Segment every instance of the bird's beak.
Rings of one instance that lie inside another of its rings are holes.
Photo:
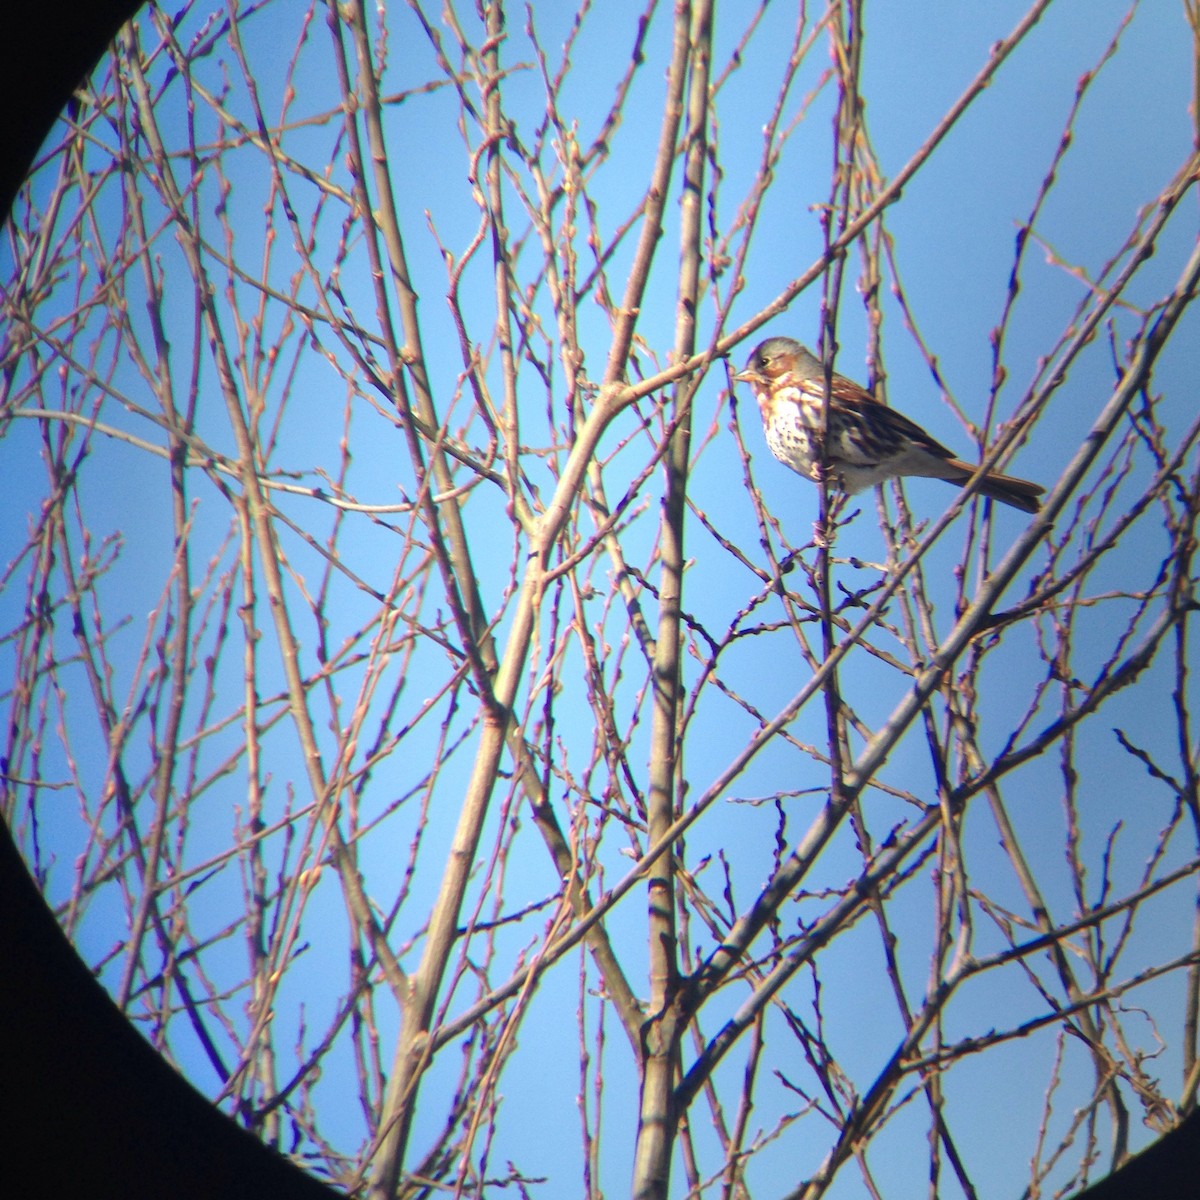
[[[735,381],[744,382],[751,384],[765,384],[765,379],[757,372],[748,367],[732,376]]]

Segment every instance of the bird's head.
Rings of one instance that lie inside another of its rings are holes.
[[[745,368],[734,376],[735,380],[748,383],[756,389],[768,390],[776,384],[823,378],[823,369],[818,359],[802,344],[791,338],[776,336],[761,342],[752,352]]]

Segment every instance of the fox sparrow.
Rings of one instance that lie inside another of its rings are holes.
[[[773,337],[756,346],[745,368],[733,378],[749,383],[760,408],[768,447],[779,461],[808,478],[817,479],[825,468],[841,491],[851,494],[895,476],[935,477],[961,486],[977,471],[975,467],[953,457],[951,452],[909,419],[880,402],[867,389],[836,373],[832,376],[822,454],[822,415],[825,393],[825,369],[820,360],[801,344],[787,337]],[[1032,482],[990,471],[981,478],[979,492],[1025,512],[1037,513],[1044,488]]]

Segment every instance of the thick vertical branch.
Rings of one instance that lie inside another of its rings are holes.
[[[665,483],[659,538],[659,616],[652,667],[652,722],[647,817],[651,844],[662,841],[676,817],[682,631],[680,613],[683,586],[685,502],[690,457],[692,382],[686,379],[675,384],[670,437],[664,464]],[[688,1015],[676,1004],[680,969],[675,920],[674,853],[666,853],[657,858],[648,875],[648,916],[651,999],[643,1039],[643,1074],[633,1193],[638,1198],[666,1197],[679,1113],[673,1109],[673,1086],[677,1074],[680,1042]],[[701,285],[704,175],[707,152],[712,25],[712,5],[703,0],[687,15],[690,71],[681,202],[681,258],[675,349],[676,359],[689,358],[696,350],[696,314]]]

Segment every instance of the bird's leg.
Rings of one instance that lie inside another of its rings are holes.
[[[840,489],[831,493],[827,515],[827,519],[830,524],[835,526],[840,520],[851,498],[847,492]]]
[[[831,463],[821,454],[814,458],[810,467],[810,475],[824,493],[824,519],[814,523],[814,541],[816,545],[827,549],[833,545],[836,535],[836,527],[849,498],[842,478],[835,465]]]
[[[826,494],[828,498],[824,519],[814,522],[814,545],[826,549],[831,548],[835,542],[837,529],[850,498],[848,494],[839,488],[835,489],[831,488]]]
[[[835,526],[832,519],[835,503],[837,480],[825,455],[824,438],[814,431],[810,434],[812,455],[809,470],[810,476],[823,493],[824,499],[822,504],[823,518],[814,523],[813,543],[820,548],[827,549],[832,546],[835,536]]]

